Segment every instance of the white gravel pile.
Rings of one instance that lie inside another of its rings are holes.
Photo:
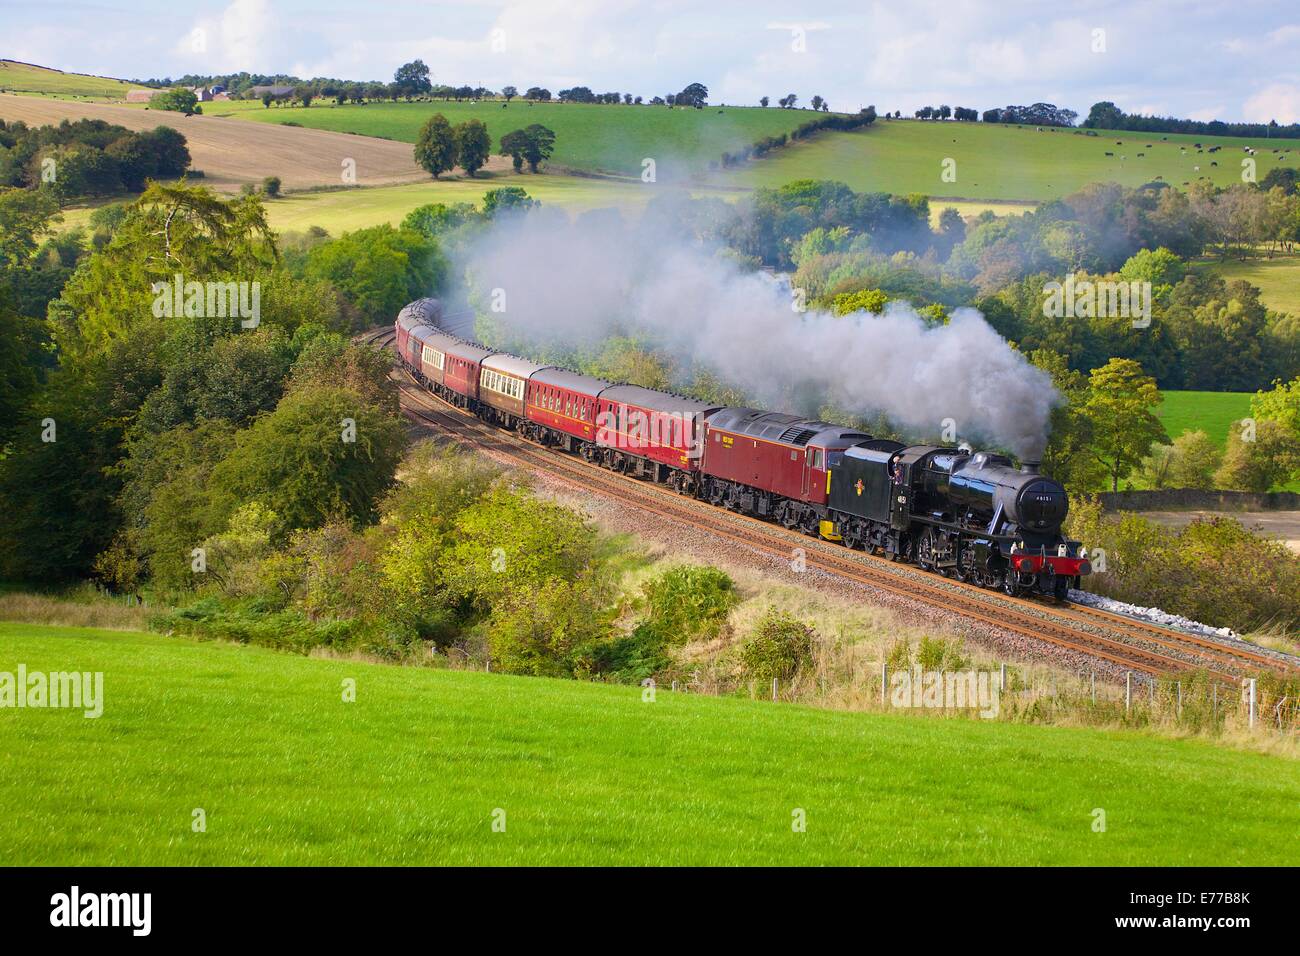
[[[1069,601],[1115,613],[1141,618],[1160,625],[1210,637],[1234,640],[1241,640],[1241,636],[1227,627],[1217,628],[1156,608],[1134,605],[1087,592],[1071,589],[1068,593]]]

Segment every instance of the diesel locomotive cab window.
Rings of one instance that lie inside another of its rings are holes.
[[[814,449],[812,452],[812,463],[811,467],[815,469],[821,469],[823,466],[823,451],[820,449]]]

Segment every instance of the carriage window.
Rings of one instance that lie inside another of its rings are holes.
[[[822,449],[813,449],[812,454],[811,467],[815,469],[823,469],[823,453]]]
[[[832,468],[834,467],[838,467],[843,457],[843,452],[832,452],[827,455],[827,466]]]

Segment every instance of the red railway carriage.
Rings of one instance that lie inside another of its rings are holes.
[[[597,445],[686,472],[699,471],[706,416],[718,410],[717,406],[680,396],[631,385],[614,385],[603,390],[597,400]]]
[[[429,298],[411,302],[400,311],[395,324],[395,344],[400,357],[413,369],[420,370],[420,346],[417,341],[437,332],[437,322],[441,314],[441,304],[438,300]]]
[[[828,470],[838,464],[846,448],[871,437],[838,425],[749,408],[725,408],[708,417],[704,470],[709,479],[708,496],[717,503],[762,516],[778,518],[791,527],[815,528],[823,518],[828,490]]]
[[[496,353],[482,360],[480,374],[479,400],[497,413],[496,418],[509,427],[526,418],[526,393],[529,380],[533,374],[548,367],[533,361],[502,353]]]
[[[460,405],[466,405],[479,400],[480,365],[484,359],[494,354],[491,349],[465,342],[457,342],[446,347],[444,354],[444,388],[461,399]]]
[[[582,440],[594,442],[596,438],[598,401],[601,392],[612,386],[610,382],[555,367],[539,369],[530,378],[526,392],[528,420],[540,426]]]
[[[412,331],[412,338],[415,343],[412,352],[416,355],[417,361],[414,366],[427,382],[442,387],[445,383],[448,350],[453,346],[461,344],[460,340],[444,332],[421,329]]]

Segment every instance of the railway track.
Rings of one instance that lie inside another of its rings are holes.
[[[943,610],[1016,636],[1042,642],[1151,678],[1203,668],[1214,678],[1235,684],[1241,676],[1265,669],[1300,671],[1300,665],[1250,648],[1242,648],[1115,613],[1079,605],[1059,607],[1005,595],[935,575],[782,528],[753,517],[720,509],[629,476],[619,474],[489,425],[424,389],[403,368],[393,371],[402,394],[403,411],[409,418],[505,455],[531,469],[539,468],[571,486],[635,502],[638,508],[788,563],[799,548],[807,567],[931,608]],[[395,334],[389,329],[369,332],[360,340],[383,346],[391,344]]]

